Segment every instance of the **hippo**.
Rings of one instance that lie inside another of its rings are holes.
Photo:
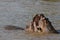
[[[58,32],[57,32],[51,23],[49,19],[44,16],[44,14],[36,14],[34,18],[33,16],[33,20],[31,24],[30,23],[30,27],[33,31],[34,32],[39,32],[42,33],[40,32],[47,33],[60,33]]]
[[[52,25],[49,19],[44,16],[44,14],[36,14],[33,18],[31,22],[28,24],[27,24],[25,29],[20,27],[13,26],[9,25],[5,26],[6,31],[7,30],[11,30],[14,29],[14,30],[18,29],[23,30],[29,32],[35,32],[39,33],[37,32],[42,33],[40,32],[47,33],[60,33],[58,32],[57,32],[53,26]]]

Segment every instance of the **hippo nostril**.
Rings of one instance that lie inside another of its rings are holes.
[[[39,29],[42,33],[42,29],[41,28],[37,28],[38,31]]]

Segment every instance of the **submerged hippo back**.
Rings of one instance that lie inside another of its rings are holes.
[[[7,25],[3,28],[6,30],[24,30],[24,28],[16,26],[11,25]]]
[[[55,29],[51,23],[48,19],[47,17],[46,21],[47,19],[47,27],[49,31],[49,32],[54,33],[58,33]]]

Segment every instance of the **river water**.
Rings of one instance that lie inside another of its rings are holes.
[[[52,23],[52,24],[56,30],[59,30],[60,28],[60,2],[53,2],[38,0],[0,0],[0,40],[60,40],[60,34],[52,34],[40,36],[42,35],[39,36],[36,36],[36,33],[33,37],[30,33],[30,35],[25,33],[24,31],[20,30],[10,30],[12,31],[5,30],[3,29],[4,25],[13,25],[18,26],[24,28],[26,27],[26,24],[29,24],[27,22],[31,21],[33,17],[35,14],[39,14],[43,13],[48,19],[49,17],[49,19]]]

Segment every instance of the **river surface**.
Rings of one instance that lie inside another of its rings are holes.
[[[49,17],[49,19],[52,23],[52,24],[56,30],[60,30],[60,2],[53,2],[38,0],[0,0],[0,40],[60,40],[60,34],[54,34],[44,35],[40,36],[42,35],[38,36],[29,34],[26,34],[24,31],[20,30],[10,30],[12,31],[4,30],[3,26],[4,28],[4,25],[13,25],[18,26],[24,28],[26,27],[26,24],[29,24],[27,22],[31,21],[33,17],[35,14],[39,14],[43,13],[48,19]]]

